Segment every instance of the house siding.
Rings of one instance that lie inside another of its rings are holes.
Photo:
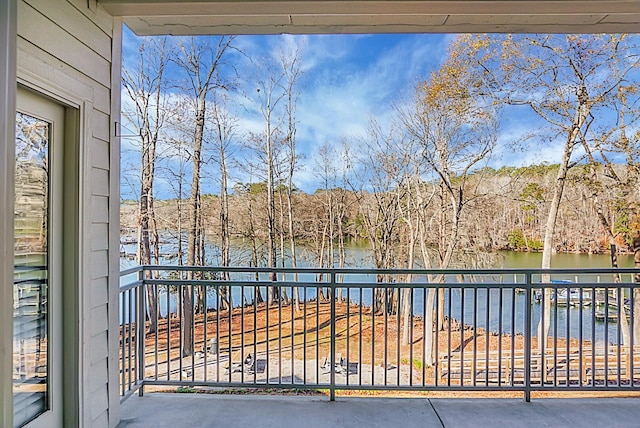
[[[110,159],[119,152],[117,139],[113,135],[113,123],[118,121],[119,105],[113,100],[119,98],[120,21],[115,19],[93,0],[18,0],[17,50],[18,81],[39,91],[39,82],[45,82],[45,93],[80,111],[83,118],[80,125],[80,204],[79,281],[78,297],[80,330],[78,334],[79,370],[79,413],[77,422],[80,426],[103,427],[115,427],[119,417],[119,401],[117,380],[108,370],[117,371],[117,330],[109,331],[109,314],[117,313],[117,283],[118,279],[108,262],[114,261],[109,244],[114,242],[109,232],[117,234],[117,215],[118,199],[117,178],[118,168],[114,166],[120,159]],[[112,68],[112,58],[117,58],[116,64]]]

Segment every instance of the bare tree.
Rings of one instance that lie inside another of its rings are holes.
[[[640,155],[640,135],[628,132],[640,121],[640,111],[636,104],[639,100],[637,96],[638,88],[632,85],[618,87],[616,94],[602,107],[614,110],[618,117],[615,126],[597,126],[597,118],[604,116],[603,112],[591,118],[587,133],[581,133],[580,140],[588,162],[589,171],[584,180],[590,198],[595,207],[595,212],[608,239],[611,256],[612,268],[618,268],[617,255],[616,230],[608,217],[601,196],[605,192],[621,205],[623,210],[629,212],[629,200],[637,185],[640,174],[638,162]],[[624,345],[631,346],[631,337],[624,302],[624,292],[619,292],[617,305]],[[640,339],[640,324],[634,322],[634,337]],[[612,157],[625,159],[623,164],[612,161]],[[614,281],[621,283],[620,275],[614,274]],[[634,297],[640,297],[640,292],[634,290]],[[625,237],[630,240],[631,236]]]
[[[165,72],[171,54],[167,46],[167,38],[145,38],[139,46],[137,64],[124,68],[122,82],[128,98],[134,105],[133,111],[124,108],[123,114],[131,126],[135,127],[139,139],[141,160],[138,228],[139,233],[137,259],[140,265],[151,265],[152,239],[155,256],[155,263],[159,265],[159,242],[158,231],[154,209],[154,192],[153,188],[156,175],[156,156],[158,143],[169,112],[166,93],[167,87]],[[157,298],[155,286],[147,286],[147,298],[149,310],[150,332],[155,332],[157,328]]]
[[[294,209],[292,200],[292,196],[294,189],[293,179],[299,160],[299,156],[296,149],[297,143],[297,104],[300,93],[298,87],[299,82],[303,73],[301,63],[301,54],[299,49],[281,52],[280,61],[284,74],[284,81],[283,85],[286,96],[286,127],[285,148],[287,157],[286,178],[286,184],[284,188],[286,194],[287,206],[288,233],[289,237],[291,264],[291,268],[297,268],[297,259],[294,224]],[[300,310],[299,302],[300,298],[298,288],[294,287],[292,298],[295,300],[296,310]],[[297,272],[294,276],[294,283],[298,281]]]
[[[295,81],[288,83],[293,77],[286,75],[293,71],[297,64],[288,64],[289,59],[280,59],[269,56],[253,63],[254,67],[253,79],[251,83],[255,85],[255,92],[247,94],[247,109],[257,113],[261,116],[264,128],[261,133],[250,133],[247,141],[250,149],[257,158],[249,167],[264,174],[267,197],[266,205],[267,221],[268,266],[274,269],[277,265],[277,258],[276,237],[278,233],[276,222],[277,213],[275,199],[276,184],[280,179],[278,172],[282,170],[281,165],[283,161],[283,146],[288,137],[293,138],[289,143],[295,144],[295,107],[294,102],[296,95],[294,91]],[[274,286],[269,288],[267,300],[268,305],[281,299],[280,289]],[[291,91],[291,113],[287,113],[287,100]],[[273,271],[269,277],[272,282],[277,281],[277,275]]]
[[[179,55],[175,56],[174,60],[186,75],[184,91],[190,98],[192,103],[191,110],[194,118],[193,129],[192,177],[188,207],[187,265],[192,266],[196,265],[197,244],[199,240],[199,230],[201,210],[201,191],[200,187],[203,145],[208,102],[209,96],[213,91],[224,87],[219,68],[223,65],[224,54],[230,48],[233,38],[224,36],[216,39],[215,44],[210,44],[208,39],[197,39],[193,38],[183,39],[179,44]],[[182,346],[183,357],[193,354],[193,285],[183,286],[182,301],[183,299]],[[192,280],[194,275],[192,270],[187,273],[187,279]]]
[[[322,211],[315,213],[319,227],[315,229],[320,232],[321,239],[316,241],[319,242],[318,261],[318,267],[335,268],[335,246],[338,231],[337,206],[335,187],[338,174],[338,168],[335,164],[336,152],[334,147],[325,141],[318,149],[314,157],[314,170],[316,177],[320,180],[322,187],[317,190],[315,195],[322,204]]]
[[[403,198],[396,193],[404,191],[401,181],[409,162],[409,156],[402,149],[401,135],[394,129],[384,129],[375,120],[371,120],[368,129],[368,135],[362,141],[357,155],[350,161],[359,163],[358,171],[354,171],[350,185],[356,194],[367,237],[372,247],[375,268],[392,268],[396,266],[396,250],[399,239],[400,208],[398,201]],[[397,305],[392,289],[378,288],[374,291],[373,308],[376,313],[394,313]],[[390,282],[392,277],[381,274],[377,276],[377,282]]]
[[[183,229],[183,207],[185,192],[186,165],[187,159],[185,147],[187,145],[182,138],[171,138],[167,143],[171,148],[169,157],[172,161],[164,169],[169,176],[169,184],[175,196],[175,207],[176,221],[174,225],[176,228],[175,234],[176,246],[176,256],[178,265],[182,266],[184,264]]]
[[[259,184],[246,184],[238,183],[234,188],[234,192],[236,197],[243,201],[240,205],[246,221],[239,230],[244,238],[249,240],[251,253],[249,262],[249,266],[259,267],[262,257],[257,228],[257,221],[254,207],[262,204],[257,200],[261,195],[263,186]],[[265,302],[260,289],[257,285],[254,289],[254,306]],[[255,280],[259,281],[259,274],[255,273]],[[248,176],[252,177],[253,172],[251,169]]]
[[[211,122],[214,128],[213,137],[215,141],[215,147],[213,159],[218,165],[220,192],[219,204],[220,232],[221,266],[228,267],[231,263],[230,250],[231,246],[230,239],[229,205],[229,197],[228,190],[229,182],[228,157],[231,155],[232,145],[236,137],[237,119],[228,111],[228,104],[224,95],[216,96],[214,93],[214,101],[211,113]],[[232,307],[231,296],[227,287],[221,287],[219,291],[220,295],[220,308],[225,309]],[[222,278],[226,281],[230,279],[228,272],[223,272]]]
[[[466,39],[462,37],[451,47],[449,58],[440,69],[432,73],[429,80],[418,85],[413,101],[410,106],[399,111],[400,119],[404,125],[410,138],[422,146],[424,159],[438,184],[436,196],[439,203],[437,223],[437,262],[439,268],[449,268],[458,242],[464,208],[475,196],[473,189],[469,189],[467,182],[474,169],[487,159],[496,143],[498,122],[496,107],[476,90],[482,77],[478,70],[470,67],[467,58],[459,53],[465,46]],[[428,330],[433,324],[432,316],[435,299],[434,289],[430,289],[427,300],[427,317],[425,321],[425,340],[430,348],[434,336]],[[436,324],[442,328],[444,313],[440,311]],[[438,308],[444,308],[444,295],[440,294]],[[444,275],[438,275],[432,282],[440,283],[444,281]],[[421,195],[420,204],[426,200]]]
[[[406,171],[406,175],[401,179],[401,184],[404,188],[403,199],[399,201],[401,219],[406,226],[407,244],[406,269],[414,269],[416,260],[416,246],[420,242],[420,248],[425,259],[424,266],[428,268],[432,266],[428,256],[425,227],[428,207],[432,197],[425,197],[425,189],[427,185],[422,178],[426,172],[425,164],[422,160],[420,145],[408,138],[403,147],[408,153],[410,163]],[[412,296],[411,288],[404,288],[401,305],[403,318],[402,331],[402,345],[408,345],[410,341],[410,327],[413,319]],[[413,278],[412,274],[406,274],[405,283],[412,283]],[[432,364],[430,359],[427,364]]]
[[[502,76],[502,85],[498,90],[503,100],[511,104],[525,105],[546,123],[542,137],[562,145],[562,156],[556,178],[546,223],[542,261],[542,268],[550,268],[556,224],[569,169],[576,164],[574,154],[581,137],[586,134],[590,115],[596,110],[609,102],[632,69],[638,65],[637,51],[628,43],[626,35],[520,35],[501,38],[492,42],[501,45],[500,55]],[[539,347],[542,352],[549,329],[551,318],[551,289],[545,288],[544,310],[538,329]],[[543,278],[543,283],[550,283],[550,277]]]

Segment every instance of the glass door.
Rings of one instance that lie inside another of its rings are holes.
[[[62,229],[61,206],[63,139],[64,107],[24,89],[18,89],[16,132],[15,197],[14,228],[15,234],[14,249],[15,259],[13,297],[13,387],[14,427],[57,427],[62,425],[61,347],[61,271]]]

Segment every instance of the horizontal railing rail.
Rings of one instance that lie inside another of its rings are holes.
[[[327,389],[332,401],[337,390],[427,390],[510,391],[522,392],[528,402],[532,391],[638,390],[640,386],[640,317],[635,307],[640,305],[640,284],[635,281],[639,269],[494,269],[480,270],[259,268],[227,267],[139,266],[121,272],[120,301],[120,391],[122,400],[147,386]]]

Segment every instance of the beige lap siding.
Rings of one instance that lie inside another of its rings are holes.
[[[78,303],[81,308],[80,315],[80,418],[78,422],[81,426],[114,427],[119,419],[119,403],[117,377],[117,338],[110,336],[109,315],[117,321],[117,283],[117,268],[109,265],[115,260],[112,251],[117,255],[118,248],[111,249],[115,241],[108,233],[118,231],[117,217],[118,203],[118,152],[117,141],[113,136],[114,122],[118,121],[119,109],[117,93],[111,91],[119,91],[120,25],[97,2],[89,0],[18,0],[18,81],[39,90],[38,82],[46,82],[44,90],[59,100],[81,110],[80,126],[81,156],[81,206],[79,254],[80,268]],[[112,58],[119,62],[112,67]]]

